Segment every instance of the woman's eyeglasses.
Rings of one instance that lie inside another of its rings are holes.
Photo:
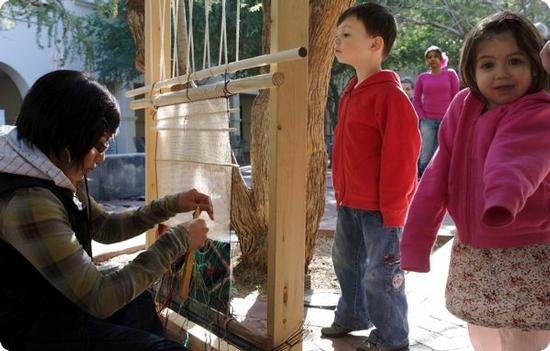
[[[103,143],[100,141],[98,141],[94,146],[94,147],[100,155],[101,154],[105,153],[106,151],[109,147],[109,142]]]

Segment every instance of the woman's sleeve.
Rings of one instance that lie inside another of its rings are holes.
[[[3,238],[28,260],[51,284],[72,302],[83,310],[99,318],[105,318],[111,315],[144,291],[168,269],[174,260],[185,253],[191,242],[184,226],[172,227],[145,251],[137,256],[134,260],[119,271],[108,274],[101,273],[79,243],[69,223],[67,212],[57,197],[47,189],[39,188],[19,189],[4,210],[4,219],[2,228]]]
[[[174,216],[179,212],[177,195],[171,195],[152,202],[137,209],[116,213],[109,213],[105,211],[101,205],[96,202],[93,198],[90,198],[90,205],[92,210],[91,233],[93,240],[105,244],[109,244],[127,240],[143,233],[157,224],[165,221]]]
[[[425,113],[423,109],[422,103],[423,87],[423,77],[421,74],[417,79],[414,90],[413,104],[420,120],[425,118]]]

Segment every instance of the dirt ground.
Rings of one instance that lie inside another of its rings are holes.
[[[321,235],[317,237],[315,253],[309,268],[310,268],[310,283],[309,288],[314,290],[335,289],[339,289],[338,281],[334,272],[332,264],[331,253],[333,238],[325,235]]]

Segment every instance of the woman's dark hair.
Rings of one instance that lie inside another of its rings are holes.
[[[475,69],[477,50],[480,43],[502,33],[510,33],[514,37],[519,48],[528,56],[531,66],[533,77],[531,86],[527,93],[528,94],[541,91],[550,88],[550,79],[543,67],[539,53],[545,44],[544,40],[534,25],[528,20],[521,16],[508,11],[502,11],[485,18],[470,31],[465,40],[461,51],[460,66],[460,73],[462,81],[477,97],[482,97],[475,79]]]
[[[413,89],[414,89],[415,85],[415,84],[412,78],[408,77],[403,77],[399,80],[401,80],[401,84],[406,83],[410,84]]]
[[[117,101],[109,91],[85,73],[69,70],[59,70],[44,75],[36,81],[24,98],[16,124],[19,137],[24,139],[40,149],[47,157],[54,155],[58,157],[69,152],[70,158],[78,163],[82,162],[85,156],[103,135],[115,133],[120,123],[120,113]]]
[[[394,44],[397,33],[397,23],[393,15],[389,9],[382,5],[370,2],[353,6],[344,11],[339,17],[337,21],[337,26],[339,26],[343,21],[349,17],[354,16],[363,23],[367,33],[371,36],[378,36],[382,37],[384,43],[383,54],[385,59],[388,56]]]

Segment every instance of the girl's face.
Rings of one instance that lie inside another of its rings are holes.
[[[482,95],[487,101],[487,109],[495,108],[494,107],[512,102],[525,95],[532,84],[532,72],[530,60],[526,54],[518,46],[514,36],[510,33],[501,33],[479,43],[475,63],[475,77],[476,83]]]
[[[82,163],[81,167],[69,167],[65,172],[66,175],[73,184],[75,184],[83,180],[87,173],[88,173],[96,168],[97,164],[103,162],[105,159],[105,153],[109,146],[110,135],[105,135],[100,138],[96,144],[85,156]]]
[[[426,62],[430,68],[435,69],[440,68],[441,57],[437,51],[430,51],[426,56]]]

